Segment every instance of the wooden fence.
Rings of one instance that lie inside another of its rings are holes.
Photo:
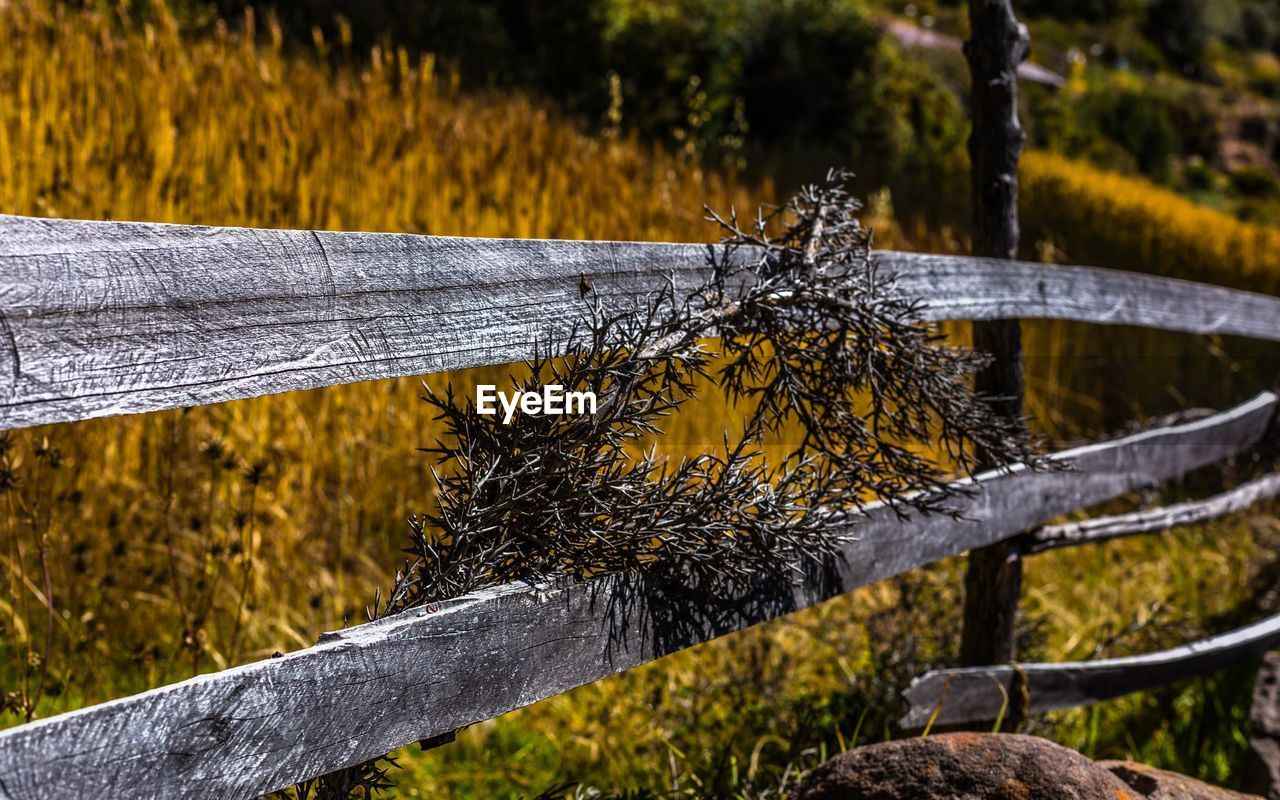
[[[878,580],[1019,535],[1029,552],[1152,530],[1233,512],[1278,491],[1274,474],[1207,501],[1071,525],[1040,527],[1062,514],[1084,509],[1248,451],[1276,426],[1277,396],[1266,392],[1233,409],[1054,454],[1071,469],[994,471],[967,482],[969,491],[947,501],[956,515],[907,516],[880,505],[852,525],[843,552],[824,569],[800,571],[791,586],[745,584],[698,607],[681,607],[638,575],[509,585],[322,636],[315,646],[0,732],[0,798],[157,797],[245,798],[368,759],[408,743],[429,740],[700,642],[780,616]],[[212,403],[304,388],[518,361],[565,338],[567,322],[582,310],[579,285],[585,274],[604,297],[643,297],[668,280],[690,289],[708,277],[707,245],[473,239],[0,217],[0,429]],[[880,251],[874,257],[930,320],[1045,318],[1280,341],[1280,298],[1121,271]],[[927,677],[910,690],[907,724],[991,717],[993,703],[1024,681],[1034,710],[1063,707],[1217,666],[1277,642],[1280,623],[1273,619],[1199,645],[1150,656],[1072,665],[980,668]]]

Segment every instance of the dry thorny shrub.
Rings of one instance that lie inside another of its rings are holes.
[[[894,277],[879,272],[871,255],[871,233],[858,222],[859,203],[842,188],[847,176],[833,171],[824,184],[806,188],[783,207],[760,213],[748,224],[710,214],[725,236],[710,252],[712,278],[697,290],[682,296],[671,281],[640,307],[618,308],[583,284],[587,321],[571,333],[568,359],[538,358],[517,389],[536,392],[546,383],[597,394],[597,413],[590,415],[518,415],[508,424],[449,391],[424,395],[445,422],[448,438],[428,450],[439,461],[439,511],[411,519],[411,555],[385,599],[377,597],[369,617],[382,617],[493,585],[538,578],[636,574],[706,596],[763,579],[791,581],[797,570],[838,556],[842,545],[857,535],[856,516],[875,500],[902,511],[939,512],[957,490],[950,476],[975,471],[979,452],[995,463],[1041,463],[1022,421],[1000,417],[969,380],[987,356],[947,345],[937,329],[922,322],[919,304],[895,291]],[[662,420],[693,399],[698,377],[711,378],[731,400],[748,402],[742,429],[715,452],[670,462],[635,446],[659,432]],[[367,795],[386,783],[386,771],[372,762],[294,788],[290,796],[323,798]],[[770,465],[760,451],[766,437],[795,429],[801,433],[786,457]],[[705,343],[719,336],[718,355]]]

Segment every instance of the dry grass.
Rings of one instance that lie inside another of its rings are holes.
[[[65,9],[47,0],[15,0],[0,9],[0,211],[38,215],[498,236],[702,240],[716,233],[699,219],[701,203],[747,208],[775,194],[771,186],[747,187],[623,135],[591,136],[522,95],[465,96],[426,59],[395,50],[329,69],[309,54],[288,54],[272,26],[199,39],[183,39],[162,11],[152,24]],[[373,587],[387,583],[408,514],[432,502],[426,459],[412,449],[436,431],[410,380],[400,380],[18,433],[0,467],[20,477],[0,526],[0,683],[12,706],[0,722],[17,723],[38,694],[44,716],[311,642],[319,631],[358,619]],[[884,728],[860,726],[861,710],[896,687],[890,684],[953,645],[958,566],[947,564],[588,687],[472,729],[455,746],[407,759],[404,796],[506,796],[571,776],[610,786],[733,788],[776,767],[810,744],[789,737],[802,728],[829,747],[886,736]],[[1266,552],[1274,531],[1229,522],[1184,534],[1038,558],[1031,567],[1026,608],[1037,622],[1033,653],[1071,658],[1146,644],[1115,637],[1138,619],[1198,618],[1236,602],[1245,590],[1234,578]],[[1273,232],[1240,226],[1142,186],[1033,154],[1027,159],[1027,193],[1092,235],[1132,238],[1133,267],[1260,286],[1274,273]],[[1101,402],[1061,391],[1082,348],[1078,327],[1049,325],[1032,330],[1033,411],[1051,429]],[[1176,766],[1185,753],[1150,731],[1126,745],[1139,697],[1068,719],[1055,735],[1088,748],[1124,747]],[[671,449],[717,440],[726,409],[714,402],[671,423]],[[880,204],[878,245],[904,244]],[[926,231],[911,238],[916,246],[954,247],[947,235]],[[59,467],[38,452],[45,438],[62,452]],[[1090,342],[1109,351],[1127,340],[1109,337]],[[1160,628],[1168,641],[1188,628]],[[1179,356],[1185,378],[1197,362]]]
[[[1275,292],[1280,286],[1280,228],[1250,223],[1196,203],[1145,180],[1102,171],[1081,162],[1045,152],[1030,152],[1024,156],[1020,173],[1022,192],[1021,210],[1025,227],[1033,236],[1051,241],[1067,261],[1143,271],[1258,291]]]
[[[431,59],[375,50],[367,64],[333,69],[285,52],[278,30],[266,23],[255,47],[252,17],[241,32],[185,41],[163,13],[151,25],[32,0],[0,6],[0,143],[0,210],[11,213],[251,226],[379,230],[518,237],[698,240],[718,235],[701,218],[701,202],[749,208],[755,199],[732,181],[624,137],[592,138],[524,96],[463,97],[451,75],[435,75]],[[44,701],[42,714],[74,707],[207,669],[312,643],[318,631],[359,620],[372,589],[387,582],[402,542],[404,516],[431,503],[427,460],[413,450],[439,433],[409,379],[27,432],[15,436],[13,457],[21,478],[9,524],[4,623],[18,635],[15,662],[43,652],[44,620],[38,549],[44,540],[57,614],[50,683],[64,694]],[[62,468],[36,474],[32,452],[45,436],[63,452]],[[245,474],[261,463],[261,479]]]

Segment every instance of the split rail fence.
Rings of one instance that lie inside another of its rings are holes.
[[[706,640],[774,618],[884,578],[1022,534],[1029,552],[1135,534],[1231,513],[1280,491],[1280,476],[1268,475],[1215,498],[1074,524],[1041,527],[1060,517],[1243,453],[1275,433],[1277,396],[1265,392],[1229,410],[1054,454],[1069,470],[990,472],[972,481],[971,491],[948,501],[958,515],[901,516],[885,506],[870,509],[827,574],[798,577],[790,588],[745,585],[713,608],[670,608],[640,576],[508,585],[322,636],[315,646],[0,732],[0,798],[155,797],[246,798],[368,759],[415,741],[444,740],[457,730]],[[0,216],[0,429],[209,404],[279,392],[519,361],[563,337],[582,308],[579,286],[584,274],[605,297],[645,296],[668,279],[684,290],[704,283],[708,272],[708,245],[447,238],[410,235],[223,228]],[[898,275],[897,290],[921,301],[928,320],[1058,319],[1280,341],[1280,298],[1127,272],[965,257],[878,252],[879,269]],[[908,691],[914,706],[904,725],[991,718],[1020,673],[1029,684],[1032,711],[1066,707],[1207,670],[1280,644],[1279,617],[1204,642],[1149,656],[1074,664],[976,668],[926,676]],[[659,617],[688,624],[650,624]]]

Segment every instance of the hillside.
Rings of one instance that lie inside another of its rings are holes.
[[[768,3],[697,0],[557,0],[551,3],[511,3],[477,0],[425,7],[415,0],[304,0],[292,3],[175,0],[181,22],[190,31],[211,30],[218,10],[234,23],[247,6],[275,10],[285,35],[305,48],[322,36],[330,56],[356,57],[378,42],[434,54],[458,68],[466,86],[529,90],[599,130],[619,125],[712,162],[796,182],[835,161],[859,167],[868,190],[890,184],[897,196],[934,220],[964,221],[964,207],[948,199],[963,190],[966,70],[955,43],[967,36],[967,14],[960,0],[791,0]],[[1280,91],[1280,9],[1262,0],[1092,0],[1085,2],[1030,0],[1016,6],[1033,33],[1032,65],[1045,74],[1024,86],[1023,117],[1033,145],[1104,168],[1142,176],[1246,220],[1280,221],[1280,185],[1275,178]],[[149,4],[140,0],[128,6],[144,11]]]
[[[1183,0],[1103,0],[1079,3],[1035,0],[1016,7],[1031,30],[1034,62],[1068,79],[1062,88],[1027,85],[1024,112],[1032,146],[1090,161],[1102,168],[1142,175],[1202,202],[1244,218],[1272,222],[1280,220],[1280,187],[1275,176],[1280,147],[1280,12],[1274,4],[1241,0],[1206,3]],[[963,3],[927,1],[915,3],[876,2],[885,17],[936,35],[965,37],[968,29]],[[963,87],[963,66],[958,57],[937,64],[952,86]]]

